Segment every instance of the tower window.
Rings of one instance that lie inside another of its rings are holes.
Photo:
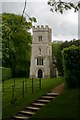
[[[43,65],[43,58],[39,58],[41,57],[37,58],[37,65]]]
[[[41,46],[38,47],[39,53],[40,56],[41,54]]]
[[[42,42],[42,36],[39,36],[39,42]]]

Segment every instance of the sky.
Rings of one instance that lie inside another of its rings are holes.
[[[52,41],[58,40],[58,41],[62,40],[63,41],[67,40],[69,41],[74,39],[78,39],[78,12],[76,13],[74,13],[74,10],[64,11],[64,13],[62,14],[54,12],[55,13],[50,12],[50,7],[47,3],[48,0],[27,0],[27,4],[25,12],[26,13],[31,17],[35,17],[37,19],[37,23],[33,23],[33,25],[37,26],[38,25],[45,25],[43,26],[48,25],[52,30]],[[24,4],[25,0],[2,0],[2,12],[12,13],[19,14],[21,15],[24,7]],[[74,1],[72,0],[63,0],[66,1]],[[80,0],[74,0],[75,2]],[[1,13],[1,9],[0,11]]]

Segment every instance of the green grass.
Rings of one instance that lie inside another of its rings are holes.
[[[39,81],[38,79],[34,79],[34,84],[33,82],[34,88],[33,94],[32,92],[32,87],[31,89],[32,83],[31,79],[17,78],[15,80],[15,93],[14,95],[17,100],[15,103],[16,104],[11,104],[12,94],[12,85],[14,85],[14,79],[11,79],[4,81],[4,89],[3,89],[4,91],[2,97],[2,116],[3,120],[7,119],[11,119],[9,118],[14,115],[18,112],[23,109],[27,106],[31,104],[34,100],[38,99],[39,97],[47,92],[52,90],[55,86],[65,81],[64,80],[63,78],[51,79],[42,79],[41,91],[39,88]],[[24,96],[23,98],[22,91],[23,91],[22,88],[22,82],[24,79]]]
[[[80,113],[79,106],[80,108],[79,104],[80,106],[79,101],[79,94],[80,90],[78,89],[69,89],[71,90],[66,90],[60,95],[54,99],[48,104],[44,107],[39,110],[41,111],[39,111],[35,114],[31,120],[35,120],[43,118],[45,119],[45,118],[50,119],[57,120],[55,119],[60,119],[64,120],[69,118],[71,119],[75,119],[75,120],[80,118]]]

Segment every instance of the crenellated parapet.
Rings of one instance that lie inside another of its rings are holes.
[[[38,24],[37,26],[33,26],[33,29],[42,28],[40,29],[44,28],[43,29],[49,28],[48,25],[43,26],[45,25],[43,25],[39,26]]]
[[[49,32],[47,33],[52,34],[52,29],[47,25],[41,25],[39,26],[38,24],[37,26],[33,26],[32,28],[34,33],[35,32],[39,32],[37,31],[42,32]]]
[[[51,43],[52,39],[52,29],[47,25],[36,25],[38,26],[33,26],[32,31],[33,29],[33,43],[35,43],[39,42],[39,37],[42,37],[43,43],[48,43],[46,42]]]

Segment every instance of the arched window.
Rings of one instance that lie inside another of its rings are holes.
[[[39,38],[39,42],[42,42],[42,36],[37,37]]]
[[[43,58],[39,57],[37,59],[37,65],[43,65]]]

